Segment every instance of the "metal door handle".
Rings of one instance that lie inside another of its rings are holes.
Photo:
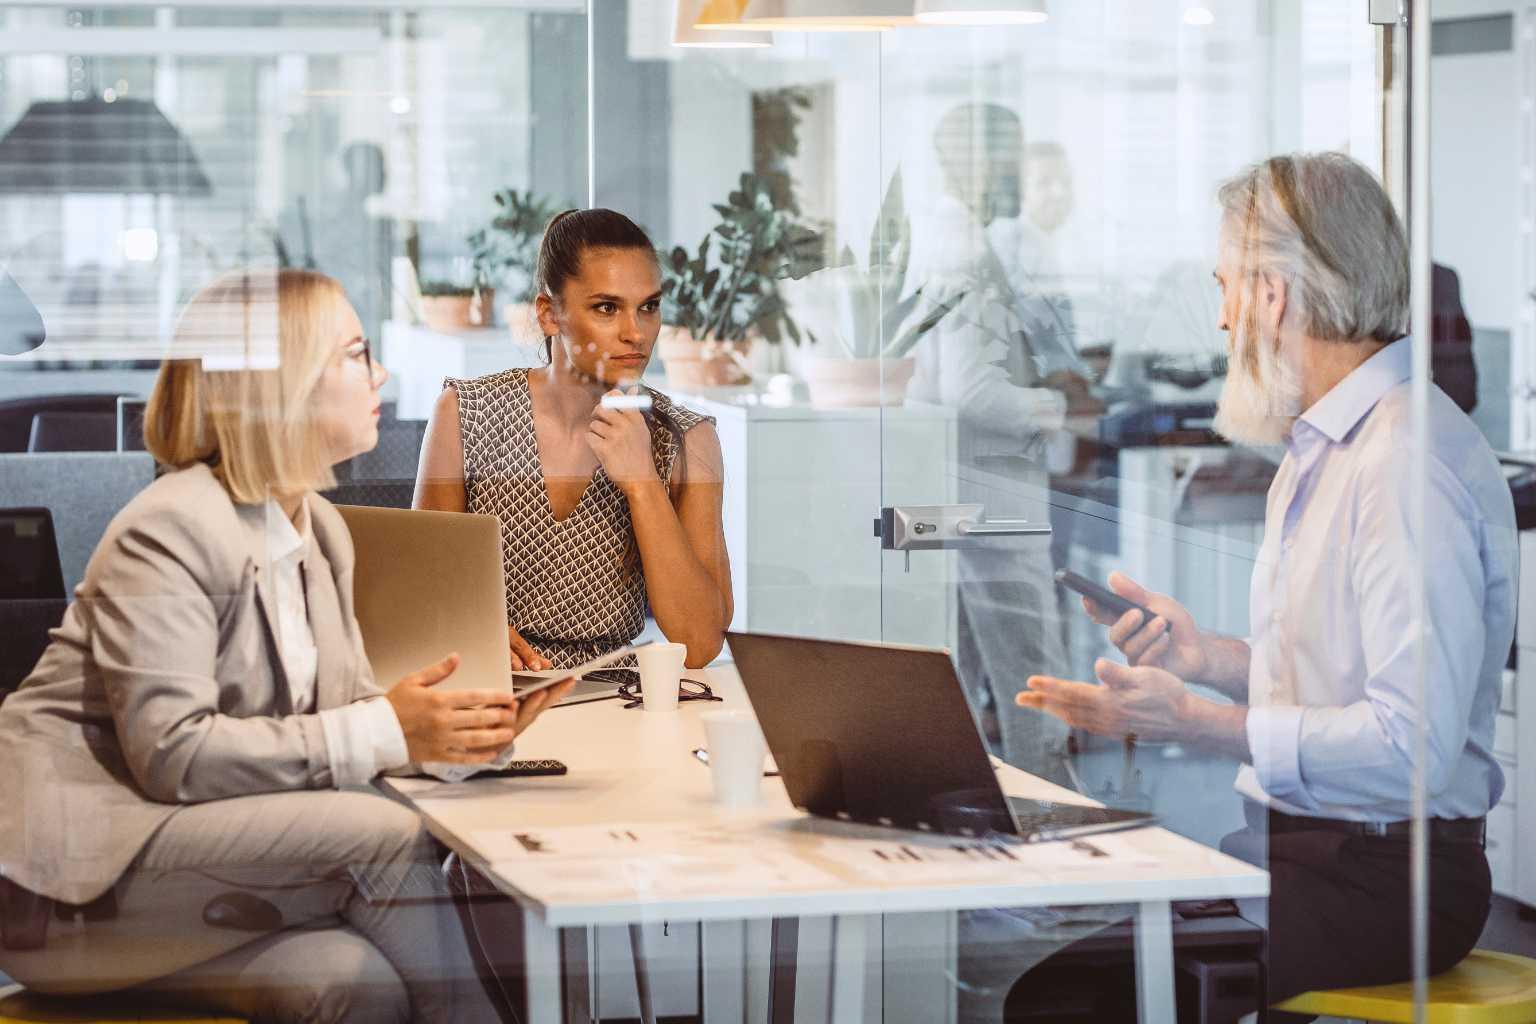
[[[966,519],[958,522],[955,527],[956,533],[962,536],[1037,536],[1050,535],[1052,531],[1049,525],[1038,524],[1025,520],[1013,520],[977,521]]]
[[[883,508],[881,517],[874,522],[874,531],[884,549],[901,551],[934,550],[973,546],[993,537],[1049,536],[1052,528],[1047,524],[1021,520],[986,520],[981,504],[941,506],[896,506]]]

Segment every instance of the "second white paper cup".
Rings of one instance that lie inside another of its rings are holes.
[[[685,644],[663,642],[649,644],[638,648],[635,653],[639,668],[643,709],[648,712],[667,712],[677,710],[681,675],[684,668],[687,649]]]
[[[739,807],[755,804],[759,799],[766,748],[757,722],[749,713],[742,711],[718,710],[703,713],[701,717],[705,726],[715,801],[722,805]]]

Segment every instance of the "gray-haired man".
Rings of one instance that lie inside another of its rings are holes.
[[[1269,493],[1264,540],[1255,564],[1247,641],[1204,634],[1180,604],[1115,574],[1110,586],[1156,615],[1145,625],[1137,611],[1118,619],[1088,603],[1130,665],[1099,661],[1100,686],[1035,676],[1017,701],[1096,732],[1203,744],[1245,761],[1237,780],[1250,827],[1228,839],[1227,848],[1257,858],[1267,850],[1272,887],[1268,910],[1272,1001],[1310,989],[1395,982],[1410,977],[1409,835],[1418,724],[1427,725],[1426,792],[1430,822],[1429,968],[1442,972],[1473,948],[1489,913],[1490,879],[1483,844],[1483,818],[1499,800],[1505,780],[1491,754],[1502,670],[1514,631],[1517,553],[1512,500],[1493,453],[1475,426],[1441,390],[1431,389],[1425,450],[1416,450],[1410,378],[1407,245],[1391,202],[1367,169],[1340,154],[1277,156],[1223,185],[1219,280],[1232,359],[1216,427],[1235,441],[1285,444],[1287,452]],[[1425,459],[1428,485],[1422,512],[1413,489],[1412,459]],[[1419,573],[1431,576],[1423,616],[1412,599]],[[1189,681],[1220,691],[1237,703],[1214,702],[1187,688]],[[1427,696],[1418,699],[1419,670],[1426,672]]]

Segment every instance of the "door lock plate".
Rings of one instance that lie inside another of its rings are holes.
[[[880,538],[882,548],[895,551],[936,550],[973,546],[996,537],[1048,536],[1051,531],[1049,525],[1020,520],[990,521],[985,520],[983,506],[977,503],[939,506],[906,505],[882,508],[880,519],[875,521],[875,535]]]

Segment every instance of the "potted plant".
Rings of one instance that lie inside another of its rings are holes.
[[[779,286],[784,280],[801,278],[823,265],[823,235],[801,222],[797,214],[775,203],[772,183],[764,177],[745,172],[725,203],[713,206],[721,219],[692,256],[680,246],[662,259],[666,328],[658,343],[658,353],[666,366],[670,386],[686,391],[747,382],[750,378],[745,361],[748,348],[758,338],[775,345],[786,337],[797,342],[802,337],[784,302]]]
[[[495,192],[493,199],[498,209],[489,224],[467,237],[477,274],[498,287],[506,301],[502,313],[515,341],[526,344],[536,342],[539,336],[533,306],[536,295],[536,278],[538,251],[545,228],[554,215],[571,204],[559,204],[530,190],[520,191],[509,188]]]
[[[888,188],[878,221],[872,232],[866,263],[860,267],[851,249],[844,247],[837,264],[811,274],[793,289],[798,311],[809,321],[814,316],[819,329],[806,326],[813,354],[800,365],[814,406],[825,407],[901,405],[916,364],[910,353],[916,344],[966,297],[966,290],[956,290],[937,301],[925,301],[923,286],[904,295],[911,250],[910,224],[903,211],[899,170]]]
[[[487,287],[478,276],[473,284],[460,284],[452,281],[436,280],[425,281],[420,286],[423,321],[433,330],[446,333],[453,333],[489,326],[493,319],[494,289]]]

